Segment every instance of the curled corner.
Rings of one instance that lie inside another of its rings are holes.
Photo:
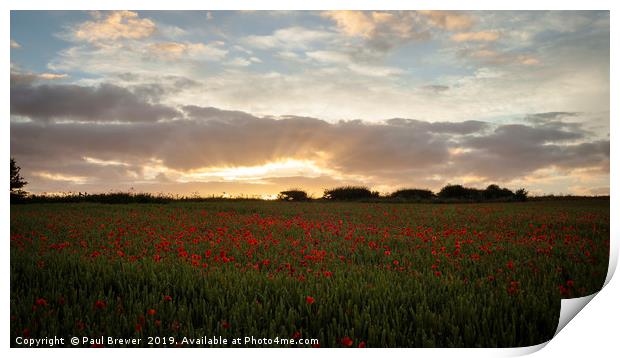
[[[558,326],[554,335],[554,337],[603,289],[611,280],[617,267],[618,261],[618,242],[612,238],[616,236],[612,228],[610,244],[610,252],[608,268],[606,279],[601,290],[590,295],[571,299],[561,299],[561,308]]]
[[[616,270],[618,262],[618,241],[613,239],[614,237],[618,237],[612,228],[610,244],[610,252],[608,269],[605,282],[600,290],[588,296],[581,297],[570,299],[561,299],[561,310],[557,328],[554,337],[589,303],[594,297],[604,289],[611,280]],[[520,356],[532,354],[544,348],[551,340],[532,346],[516,348],[508,352],[507,356]]]
[[[558,326],[554,335],[554,338],[590,301],[598,294],[598,292],[591,295],[577,298],[569,299],[561,299],[561,308]]]

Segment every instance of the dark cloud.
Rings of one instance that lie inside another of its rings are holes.
[[[471,120],[462,122],[428,122],[412,119],[394,118],[386,121],[389,125],[415,128],[420,131],[425,132],[452,134],[470,134],[482,131],[488,128],[490,124],[480,121]]]
[[[164,119],[172,119],[180,114],[177,110],[163,105],[150,103],[145,96],[146,89],[142,89],[142,93],[134,93],[125,88],[107,84],[103,84],[96,87],[90,87],[74,85],[65,85],[15,86],[11,88],[11,114],[29,117],[34,120],[47,121],[58,119],[85,121],[96,121],[107,122],[111,121],[130,122],[152,122]],[[151,96],[154,88],[150,88]]]
[[[524,176],[538,169],[553,166],[568,169],[602,166],[608,165],[609,155],[609,141],[593,140],[585,142],[587,132],[578,130],[577,127],[571,127],[574,131],[544,125],[538,126],[530,126],[518,124],[500,126],[491,134],[484,136],[475,136],[464,139],[462,143],[465,148],[470,148],[470,151],[460,156],[462,168],[470,173],[482,176],[492,177],[504,180],[511,178]]]
[[[496,126],[480,121],[467,121],[459,123],[435,122],[397,118],[378,123],[370,123],[357,120],[331,123],[316,118],[292,116],[276,117],[257,117],[244,112],[223,110],[211,107],[183,106],[184,117],[173,121],[117,123],[57,123],[40,121],[11,123],[11,154],[18,159],[27,178],[39,171],[92,178],[105,187],[107,183],[128,184],[141,181],[150,166],[150,182],[172,188],[177,184],[165,173],[152,172],[154,164],[183,172],[206,167],[254,166],[285,159],[309,159],[344,177],[361,178],[359,183],[398,186],[410,184],[436,188],[452,177],[472,175],[494,181],[505,181],[526,176],[539,169],[553,166],[567,170],[598,167],[603,173],[609,169],[609,141],[591,139],[587,132],[576,126],[549,126],[545,123],[500,125]],[[313,184],[313,191],[322,185],[345,183],[347,179],[323,179]],[[269,188],[290,183],[283,179],[263,178]],[[110,164],[86,162],[85,157],[97,158]]]
[[[449,86],[441,85],[429,85],[421,87],[422,89],[436,94],[448,91],[450,88]]]

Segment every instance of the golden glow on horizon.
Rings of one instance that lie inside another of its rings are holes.
[[[211,167],[198,169],[182,175],[178,180],[182,182],[193,181],[203,181],[206,179],[218,179],[228,181],[260,181],[261,179],[279,177],[289,177],[300,176],[313,178],[328,174],[333,174],[333,171],[319,167],[315,162],[308,160],[288,159],[279,161],[271,162],[262,165],[254,166],[224,167]]]
[[[34,174],[34,175],[45,179],[57,181],[70,181],[79,184],[85,183],[88,179],[88,177],[80,176],[73,176],[56,173],[52,173],[43,171],[39,172],[32,173]]]
[[[120,161],[108,160],[104,160],[91,157],[86,157],[86,156],[82,158],[88,163],[105,166],[111,165],[116,166],[129,166],[129,164]]]

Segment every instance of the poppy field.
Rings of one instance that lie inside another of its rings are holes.
[[[592,200],[466,204],[426,204],[238,201],[116,205],[83,203],[11,205],[10,234],[10,314],[11,346],[17,346],[16,338],[66,337],[65,346],[70,347],[68,337],[81,337],[77,347],[132,346],[123,341],[96,340],[100,337],[140,338],[139,347],[234,347],[234,337],[255,337],[241,347],[515,347],[539,344],[552,338],[558,323],[560,299],[590,295],[603,287],[609,259],[609,200]]]

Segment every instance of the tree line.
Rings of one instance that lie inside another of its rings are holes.
[[[317,200],[346,201],[383,201],[406,202],[472,202],[495,201],[527,201],[528,193],[523,187],[513,192],[509,189],[501,187],[495,184],[490,185],[485,189],[468,188],[457,184],[447,184],[437,194],[427,189],[418,189],[412,188],[400,189],[386,195],[382,195],[377,191],[373,191],[367,187],[361,186],[343,186],[325,190],[322,197]],[[298,189],[290,189],[279,193],[278,199],[284,201],[305,201],[312,200],[304,190]]]
[[[278,200],[288,202],[315,201],[366,201],[389,202],[435,202],[439,203],[460,202],[496,202],[539,200],[575,200],[593,197],[573,196],[546,196],[529,198],[527,189],[521,188],[515,191],[492,184],[483,189],[472,188],[457,184],[448,184],[436,193],[428,189],[406,188],[400,189],[388,194],[382,194],[364,186],[343,186],[324,190],[322,197],[316,199],[311,197],[306,191],[297,188],[282,191],[277,195]],[[199,202],[229,200],[262,200],[257,197],[241,197],[231,198],[220,196],[201,197],[197,195],[189,196],[175,196],[168,194],[114,192],[98,194],[78,193],[69,193],[62,195],[31,194],[22,189],[29,183],[19,174],[21,169],[11,157],[10,183],[11,197],[11,203],[44,203],[67,202],[90,202],[116,204],[135,203],[166,203],[176,201]],[[609,198],[609,196],[602,196],[597,198]]]

